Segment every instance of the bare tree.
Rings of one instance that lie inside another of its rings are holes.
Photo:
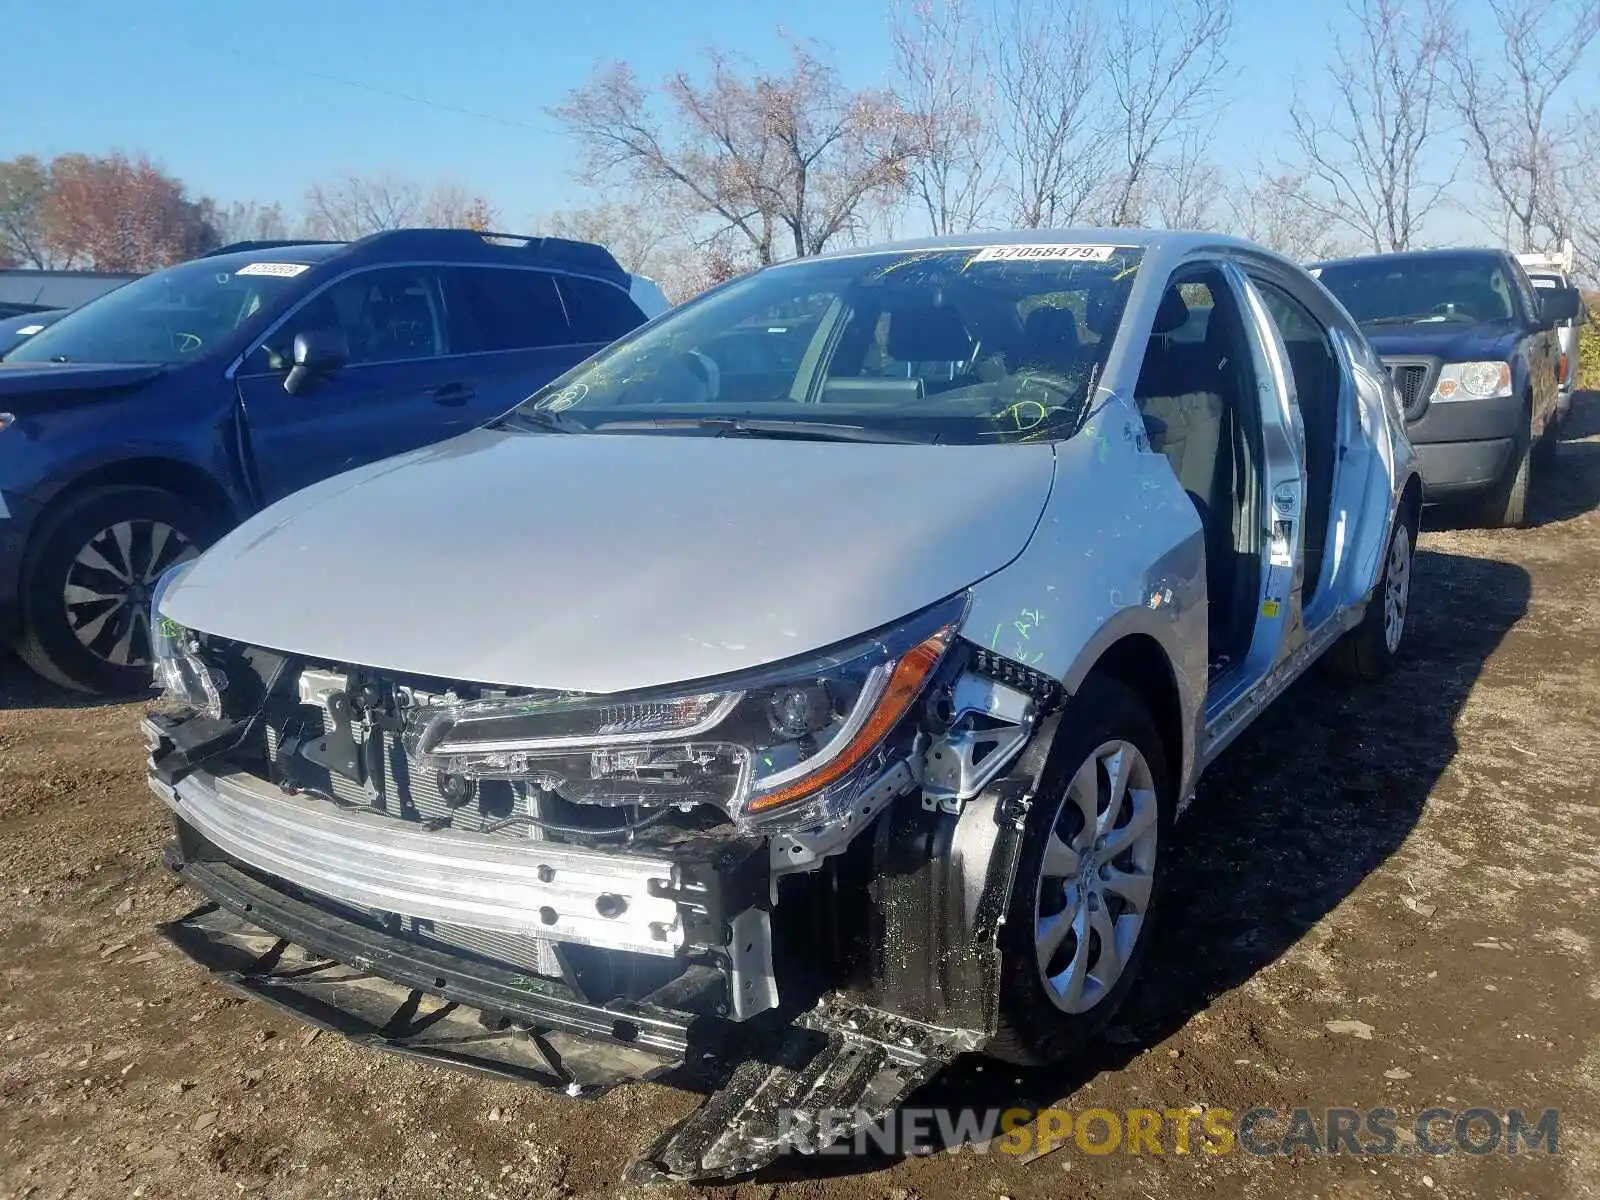
[[[219,238],[223,244],[245,241],[262,241],[285,240],[290,237],[289,225],[279,203],[263,204],[253,201],[235,202],[216,212],[216,219]]]
[[[1017,0],[985,37],[991,51],[987,63],[995,85],[996,141],[1007,164],[1011,222],[1026,229],[1080,223],[1103,179],[1109,132],[1097,88],[1103,72],[1101,31],[1086,0]]]
[[[1329,112],[1314,112],[1298,94],[1290,109],[1293,143],[1299,153],[1296,162],[1309,179],[1304,202],[1326,219],[1353,231],[1374,253],[1407,249],[1454,179],[1455,170],[1435,171],[1432,158],[1443,131],[1446,84],[1440,75],[1453,34],[1445,0],[1423,0],[1415,11],[1403,0],[1354,0],[1346,7],[1358,33],[1353,47],[1335,33],[1332,60],[1326,69],[1333,99]]]
[[[459,184],[444,183],[433,186],[425,192],[420,211],[420,225],[431,228],[451,228],[487,231],[499,224],[499,213],[484,196],[474,193]]]
[[[1568,124],[1562,140],[1568,150],[1559,166],[1556,178],[1557,187],[1556,218],[1550,231],[1554,242],[1571,239],[1575,248],[1579,275],[1592,284],[1600,285],[1600,190],[1596,184],[1595,164],[1600,161],[1600,108],[1580,108]]]
[[[589,206],[556,211],[537,219],[533,227],[537,233],[593,242],[606,246],[626,270],[655,278],[664,268],[668,259],[689,241],[688,233],[677,218],[646,197],[644,201],[627,200],[615,201],[603,200]]]
[[[376,232],[407,227],[466,228],[487,229],[497,217],[487,200],[458,185],[446,183],[427,185],[386,172],[365,175],[347,174],[329,182],[316,184],[308,191],[305,202],[307,227],[312,234],[337,240],[351,240]]]
[[[999,184],[998,165],[991,152],[992,94],[983,68],[982,22],[969,8],[966,0],[893,0],[890,29],[898,100],[906,112],[913,155],[908,166],[910,190],[935,236],[969,231],[982,225]]]
[[[1340,228],[1331,225],[1325,216],[1306,202],[1307,182],[1305,176],[1294,172],[1267,173],[1258,169],[1252,177],[1240,177],[1236,185],[1226,190],[1227,217],[1223,223],[1232,232],[1295,260],[1303,262],[1342,256],[1351,250],[1348,233],[1341,236]]]
[[[1095,65],[1108,76],[1112,98],[1112,137],[1120,158],[1120,177],[1106,203],[1108,223],[1127,226],[1140,220],[1137,198],[1153,163],[1174,140],[1198,137],[1211,120],[1225,81],[1227,50],[1233,22],[1232,0],[1174,0],[1160,5],[1137,0],[1121,0],[1103,62]]]
[[[711,51],[703,80],[680,71],[654,95],[641,86],[625,63],[603,68],[553,112],[584,147],[584,181],[594,184],[617,180],[677,205],[686,216],[713,222],[711,233],[734,231],[763,265],[778,258],[780,235],[795,257],[816,253],[857,224],[862,206],[872,197],[904,189],[913,150],[903,113],[891,94],[847,89],[814,46],[794,41],[787,72],[767,75],[726,53]]]
[[[1219,202],[1226,188],[1222,172],[1202,159],[1199,139],[1187,139],[1174,154],[1151,161],[1144,182],[1134,197],[1135,206],[1145,220],[1153,219],[1163,227],[1170,229],[1201,229],[1213,227],[1217,223]]]
[[[1560,225],[1558,177],[1562,155],[1560,128],[1551,103],[1576,70],[1600,30],[1600,0],[1485,0],[1494,17],[1498,36],[1488,45],[1464,35],[1453,42],[1449,55],[1453,79],[1452,100],[1462,121],[1481,179],[1505,214],[1510,233],[1523,249],[1535,249],[1538,239]]]

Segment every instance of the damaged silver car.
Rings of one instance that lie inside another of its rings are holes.
[[[961,1052],[1039,1064],[1067,1056],[1101,1029],[1132,988],[1156,918],[1173,823],[1203,768],[1295,678],[1324,655],[1369,678],[1390,666],[1405,636],[1421,486],[1388,375],[1344,309],[1296,265],[1247,243],[1199,235],[1118,230],[994,235],[840,253],[763,269],[657,318],[481,430],[320,483],[275,505],[163,580],[156,594],[156,670],[166,701],[147,721],[152,785],[175,821],[168,864],[208,902],[164,932],[229,984],[374,1045],[581,1094],[640,1077],[707,1091],[706,1105],[660,1137],[637,1166],[640,1177],[738,1175],[802,1140],[808,1115],[847,1108],[873,1120]]]

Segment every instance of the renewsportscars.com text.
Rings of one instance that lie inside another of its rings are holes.
[[[1408,1114],[1390,1107],[1277,1110],[1262,1106],[1240,1112],[1197,1105],[1179,1108],[999,1110],[903,1109],[877,1122],[854,1110],[828,1109],[813,1113],[779,1111],[779,1133],[796,1152],[827,1155],[916,1154],[965,1143],[980,1152],[1032,1156],[1066,1148],[1090,1155],[1245,1154],[1260,1156],[1507,1154],[1558,1152],[1559,1110],[1427,1107]]]

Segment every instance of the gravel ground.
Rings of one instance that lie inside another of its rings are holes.
[[[408,1197],[815,1196],[934,1200],[980,1197],[1600,1196],[1600,982],[1592,947],[1600,932],[1600,669],[1600,395],[1581,396],[1572,433],[1536,484],[1535,529],[1492,533],[1450,528],[1436,516],[1420,545],[1410,657],[1386,685],[1351,689],[1320,675],[1300,683],[1211,772],[1173,851],[1175,888],[1141,988],[1106,1043],[1083,1061],[1033,1076],[960,1065],[932,1086],[929,1103],[1124,1108],[1354,1106],[1561,1109],[1559,1153],[1370,1157],[1084,1154],[1071,1146],[1031,1162],[966,1150],[898,1161],[791,1161],[769,1176],[721,1188],[631,1188],[618,1182],[626,1162],[697,1098],[645,1084],[582,1103],[456,1075],[355,1047],[225,994],[151,932],[191,906],[157,862],[166,827],[143,783],[136,706],[83,703],[30,680],[14,662],[0,663],[0,1197]]]

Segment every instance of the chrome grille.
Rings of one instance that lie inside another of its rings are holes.
[[[1408,417],[1415,417],[1425,407],[1431,393],[1435,365],[1425,361],[1385,360],[1385,364],[1395,384],[1403,413]]]

